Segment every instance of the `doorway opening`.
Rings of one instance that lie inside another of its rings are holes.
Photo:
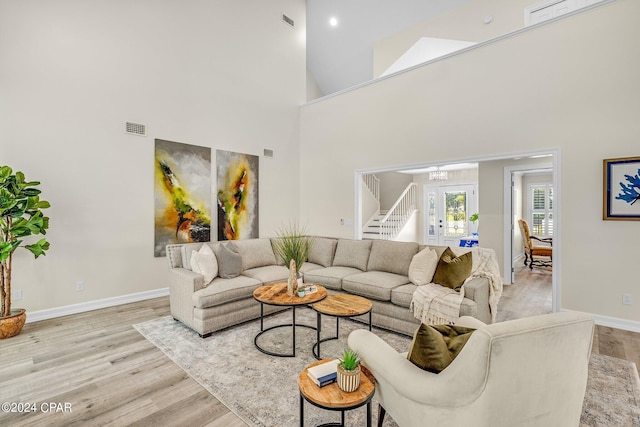
[[[423,190],[424,233],[423,242],[428,245],[449,246],[459,246],[460,239],[468,237],[477,232],[471,220],[472,215],[478,212],[477,189],[477,184],[468,184],[464,185],[424,185]]]
[[[467,205],[465,209],[465,219],[475,213],[479,213],[479,220],[475,223],[465,225],[460,214],[460,207],[452,206],[452,233],[472,234],[480,229],[478,245],[494,249],[502,262],[503,278],[507,285],[513,283],[512,274],[514,263],[514,243],[513,231],[515,226],[513,212],[514,195],[511,185],[511,173],[528,169],[524,164],[543,165],[552,171],[552,179],[554,191],[554,202],[551,213],[554,221],[552,230],[554,251],[552,275],[552,311],[559,311],[561,306],[559,277],[561,269],[562,243],[559,238],[561,227],[561,188],[560,184],[561,170],[560,149],[514,153],[507,155],[476,158],[454,159],[448,162],[415,164],[356,170],[354,184],[355,191],[354,234],[355,239],[362,239],[363,191],[362,175],[390,172],[410,173],[416,170],[424,170],[429,168],[433,170],[444,169],[447,165],[477,163],[478,167],[475,194],[478,209],[474,210]],[[438,232],[440,219],[435,212],[436,207],[424,202],[429,198],[429,190],[422,185],[423,190],[418,192],[422,200],[417,204],[420,208],[418,223],[422,229],[418,230],[416,241],[421,244],[432,244]],[[444,183],[433,183],[432,187],[442,187]],[[428,235],[432,225],[432,236]],[[524,197],[521,192],[517,197]],[[443,230],[445,226],[443,218]]]

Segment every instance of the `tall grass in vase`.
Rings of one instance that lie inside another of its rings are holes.
[[[313,238],[307,234],[306,228],[300,226],[295,223],[290,223],[277,231],[273,244],[274,251],[277,257],[279,257],[290,270],[287,291],[288,295],[292,296],[297,293],[297,288],[301,278],[300,271],[310,252],[313,242]]]

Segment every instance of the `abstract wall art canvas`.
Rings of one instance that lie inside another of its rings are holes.
[[[603,219],[608,220],[640,220],[640,157],[626,157],[628,158],[605,159],[603,171]]]
[[[259,237],[258,218],[258,187],[259,157],[253,155],[217,150],[216,154],[217,172],[218,240],[234,240],[254,238]]]
[[[154,253],[156,257],[165,255],[165,248],[167,244],[196,242],[210,242],[211,216],[210,212],[211,198],[211,148],[156,139],[155,144],[154,170],[155,206],[155,236]]]

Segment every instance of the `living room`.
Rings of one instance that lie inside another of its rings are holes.
[[[28,308],[28,328],[44,320],[111,306],[167,296],[167,261],[153,256],[153,143],[155,138],[262,156],[265,149],[274,151],[273,158],[260,158],[260,235],[271,236],[287,219],[301,219],[313,234],[351,238],[355,232],[347,220],[355,217],[354,174],[370,169],[474,161],[492,161],[553,151],[556,182],[558,244],[554,243],[554,274],[559,285],[558,309],[592,313],[599,324],[639,333],[640,314],[635,305],[622,305],[623,293],[640,299],[639,284],[633,273],[639,222],[602,220],[602,159],[638,156],[639,60],[635,54],[639,30],[633,21],[640,8],[634,0],[617,0],[416,69],[311,102],[306,103],[305,2],[297,0],[262,2],[244,0],[222,4],[136,1],[128,4],[69,1],[3,2],[0,6],[0,84],[2,95],[2,162],[42,183],[43,197],[51,202],[50,252],[35,261],[29,253],[15,253],[13,289],[22,295],[14,304]],[[504,238],[502,205],[481,201],[482,231],[487,246],[502,250]],[[125,134],[125,122],[145,123],[147,136]],[[148,302],[145,310],[166,314],[168,308]],[[280,22],[283,13],[295,20],[295,29]],[[74,340],[51,334],[51,338],[74,347]],[[483,189],[480,176],[480,194],[490,194],[494,188]],[[88,325],[91,315],[80,314]]]

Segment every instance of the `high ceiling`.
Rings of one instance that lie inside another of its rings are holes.
[[[472,0],[307,0],[307,67],[315,79],[322,92],[327,95],[373,79],[373,46],[375,42],[445,12],[470,2]],[[337,21],[337,25],[333,26],[329,22],[333,16]]]

